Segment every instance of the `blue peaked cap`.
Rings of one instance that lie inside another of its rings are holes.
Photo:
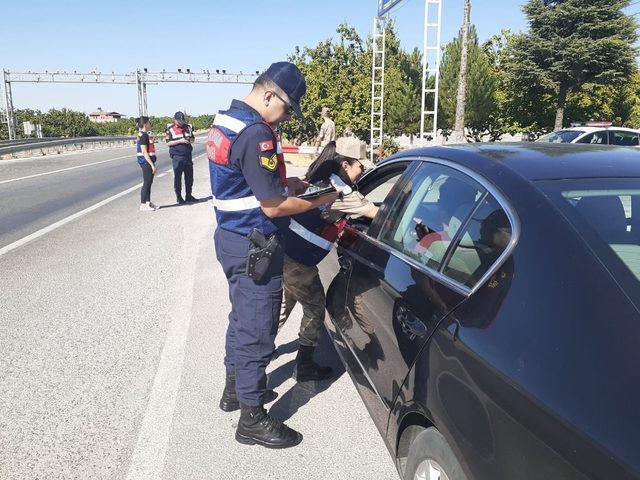
[[[275,62],[263,74],[275,83],[275,84],[287,94],[296,114],[299,118],[303,118],[300,106],[300,101],[306,92],[306,82],[302,73],[295,64],[288,62]]]

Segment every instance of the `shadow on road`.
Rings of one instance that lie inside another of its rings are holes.
[[[212,195],[208,196],[209,197],[198,199],[198,201],[196,202],[186,203],[182,204],[176,203],[166,205],[162,205],[158,206],[158,209],[163,209],[179,207],[186,207],[200,203],[205,203],[212,199]]]
[[[298,382],[274,403],[268,412],[281,421],[289,420],[297,411],[314,397],[329,388],[345,371],[341,361],[327,333],[323,329],[314,358],[320,365],[332,367],[335,375],[330,379],[323,381]],[[276,388],[281,385],[292,376],[295,364],[295,359],[283,364],[268,375],[268,388]],[[277,348],[279,354],[291,353],[295,351],[297,346],[297,341],[292,341]]]

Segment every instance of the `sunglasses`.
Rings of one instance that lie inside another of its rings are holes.
[[[294,112],[294,107],[287,101],[280,96],[277,92],[273,91],[270,93],[273,93],[277,98],[283,102],[286,107],[286,114],[291,116]]]

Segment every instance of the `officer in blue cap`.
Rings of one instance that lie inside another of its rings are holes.
[[[169,147],[169,151],[173,166],[174,174],[174,189],[176,196],[176,200],[178,204],[197,202],[197,199],[192,195],[193,177],[193,170],[192,151],[195,138],[192,125],[187,122],[183,112],[179,111],[174,114],[174,123],[167,125],[166,134],[166,141]],[[182,179],[183,173],[185,187],[186,197],[182,198]]]
[[[268,448],[288,448],[300,443],[302,435],[266,413],[264,405],[275,398],[275,392],[266,390],[266,368],[273,354],[282,297],[282,279],[284,252],[284,231],[289,225],[289,216],[308,211],[321,205],[333,202],[337,197],[336,192],[308,200],[286,194],[303,186],[299,178],[287,178],[277,126],[295,114],[301,116],[300,101],[306,91],[306,82],[300,70],[290,62],[278,62],[271,65],[255,82],[251,91],[243,101],[233,100],[229,109],[216,115],[207,140],[207,153],[209,160],[211,184],[217,222],[214,239],[217,258],[228,281],[231,305],[225,351],[226,384],[219,406],[224,411],[242,410],[235,437],[239,443],[261,445]]]

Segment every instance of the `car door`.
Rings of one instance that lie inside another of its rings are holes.
[[[345,297],[345,316],[341,325],[343,337],[364,371],[367,379],[384,407],[374,419],[381,430],[387,427],[388,411],[420,349],[441,319],[465,298],[466,288],[442,274],[441,269],[460,227],[475,208],[484,191],[483,187],[467,175],[443,163],[421,162],[397,193],[394,205],[376,230],[372,229],[365,233],[349,227],[340,242],[340,260],[343,272],[350,272]]]

